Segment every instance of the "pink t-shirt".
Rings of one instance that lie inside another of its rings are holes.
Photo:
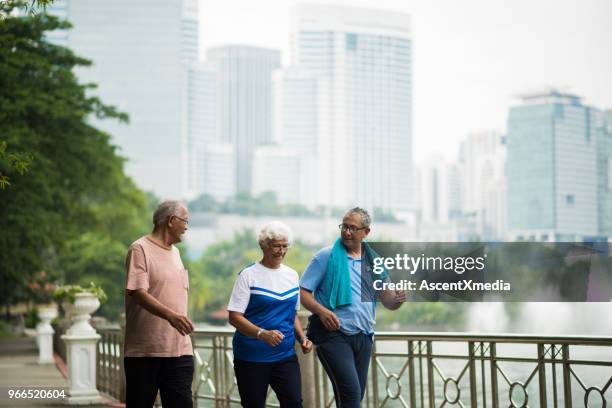
[[[172,310],[182,315],[187,315],[187,299],[189,286],[187,270],[183,266],[178,249],[172,245],[170,249],[162,247],[145,235],[133,243],[129,248],[126,260],[127,279],[126,286],[128,290],[144,289],[161,303]],[[124,353],[125,357],[174,357],[193,354],[190,336],[183,336],[165,320],[156,316],[140,306],[134,298],[126,292],[125,303],[126,323]]]

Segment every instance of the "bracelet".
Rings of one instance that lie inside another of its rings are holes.
[[[266,330],[262,328],[261,328],[257,331],[256,338],[259,338],[261,334]]]

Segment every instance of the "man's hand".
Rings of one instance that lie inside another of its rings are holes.
[[[194,328],[193,324],[187,316],[181,315],[174,313],[167,318],[167,320],[182,336],[188,335],[193,332]]]
[[[319,317],[325,328],[329,331],[334,331],[339,330],[340,326],[340,321],[338,317],[331,311],[327,309],[318,314]]]
[[[406,292],[401,290],[384,290],[382,294],[381,300],[385,308],[391,310],[395,310],[399,309],[406,300]]]
[[[306,354],[312,351],[313,345],[313,343],[306,337],[305,336],[302,340],[302,342],[300,345],[303,353]]]
[[[273,347],[275,347],[280,344],[283,340],[284,336],[280,331],[276,330],[264,330],[257,338],[261,340]]]
[[[128,295],[133,296],[139,305],[154,315],[159,317],[169,322],[169,324],[175,328],[181,335],[187,335],[193,332],[194,328],[193,324],[187,316],[181,315],[175,312],[161,303],[147,292],[146,289],[141,288],[136,290],[127,290]]]
[[[402,290],[396,290],[395,293],[395,299],[394,299],[396,303],[401,303],[405,302],[407,298],[406,296],[406,292]]]

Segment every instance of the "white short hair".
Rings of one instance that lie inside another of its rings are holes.
[[[258,241],[262,246],[267,248],[269,241],[274,240],[281,240],[286,239],[291,245],[292,241],[292,232],[290,228],[285,224],[279,221],[272,221],[262,227],[258,235]]]

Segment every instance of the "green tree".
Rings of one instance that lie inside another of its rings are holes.
[[[4,190],[11,184],[9,175],[12,171],[22,175],[26,174],[28,169],[32,162],[32,156],[27,152],[15,152],[9,149],[5,140],[2,140],[2,135],[0,135],[0,190]],[[32,0],[28,2],[19,0],[3,0],[0,4],[0,20],[5,19],[14,8],[23,8],[25,12],[34,15],[40,11],[44,11],[47,6],[51,4],[53,0]]]
[[[33,160],[27,175],[11,174],[11,184],[0,192],[0,296],[7,306],[25,298],[24,284],[30,276],[44,269],[59,280],[86,276],[90,280],[113,286],[104,288],[110,293],[122,287],[123,256],[128,243],[149,228],[147,198],[123,172],[124,161],[110,142],[110,136],[87,123],[90,117],[127,121],[127,115],[101,102],[97,97],[88,95],[96,86],[79,83],[73,71],[75,67],[88,67],[90,62],[73,54],[69,49],[48,43],[44,39],[46,31],[69,28],[69,24],[44,14],[29,14],[18,16],[11,12],[23,2],[10,2],[2,5],[3,17],[0,21],[0,134],[3,141],[13,152],[28,152]],[[0,161],[0,171],[7,171],[5,163]],[[58,262],[47,262],[53,253]],[[116,307],[110,302],[108,308]]]

